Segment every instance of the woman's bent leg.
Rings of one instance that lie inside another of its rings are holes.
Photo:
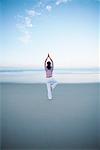
[[[52,89],[53,89],[57,86],[58,82],[55,80],[53,80]]]

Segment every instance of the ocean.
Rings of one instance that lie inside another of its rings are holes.
[[[42,68],[22,67],[0,67],[0,83],[4,83],[8,82],[8,83],[12,82],[17,83],[44,83],[46,82],[45,77],[45,70]],[[100,82],[100,68],[55,68],[53,73],[53,77],[60,83],[85,83],[96,82],[96,83]]]

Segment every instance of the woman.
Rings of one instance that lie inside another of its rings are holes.
[[[57,81],[52,78],[52,77],[54,66],[53,60],[51,58],[49,54],[48,53],[47,59],[46,57],[44,65],[46,73],[47,87],[48,95],[48,99],[52,99],[52,91],[56,86],[58,84]],[[49,59],[50,59],[50,61],[46,61]]]

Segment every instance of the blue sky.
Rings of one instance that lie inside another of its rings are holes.
[[[56,67],[98,67],[99,63],[99,10],[100,0],[0,0],[0,6],[1,8],[0,15],[2,22],[0,22],[0,31],[2,36],[0,38],[1,42],[0,55],[0,66],[23,66],[42,67],[44,60],[49,52],[54,61]]]

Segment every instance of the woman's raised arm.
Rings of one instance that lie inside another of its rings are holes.
[[[54,68],[54,64],[52,59],[48,53],[48,56],[50,59],[52,63],[52,68]]]
[[[44,64],[44,68],[46,68],[46,62],[49,56],[49,53],[47,57],[45,60]]]

